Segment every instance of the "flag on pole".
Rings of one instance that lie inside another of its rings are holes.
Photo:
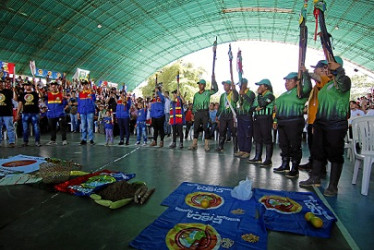
[[[33,77],[34,79],[36,72],[36,68],[35,61],[30,61],[30,70]]]

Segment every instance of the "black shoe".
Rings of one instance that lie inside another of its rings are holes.
[[[84,140],[83,139],[80,143],[80,145],[86,145],[88,143]]]
[[[179,148],[182,149],[183,149],[183,143],[180,143],[180,144]]]
[[[273,169],[273,172],[278,173],[290,172],[289,171],[290,169],[289,164],[290,158],[286,157],[282,157],[282,165],[280,167]]]
[[[173,143],[169,145],[169,148],[176,148],[176,143],[174,141]]]
[[[93,145],[95,145],[95,142],[92,140],[90,140],[90,144]]]
[[[121,141],[117,144],[120,145],[124,145],[124,143],[125,142]]]
[[[312,165],[309,161],[308,163],[299,165],[299,169],[302,170],[309,172],[311,171]]]
[[[297,178],[299,175],[299,171],[297,169],[293,169],[285,175],[287,178]]]
[[[260,165],[266,167],[268,166],[271,166],[272,165],[272,161],[267,159],[268,160],[266,160]]]
[[[129,142],[124,143],[127,145],[129,145]]]

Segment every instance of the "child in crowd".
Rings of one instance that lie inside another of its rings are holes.
[[[102,120],[102,121],[104,125],[106,137],[106,142],[105,146],[108,146],[110,141],[110,145],[113,145],[113,135],[114,121],[111,113],[110,110],[107,110],[105,115]]]
[[[137,104],[137,109],[138,107],[137,114],[136,126],[137,132],[137,138],[136,145],[139,145],[141,140],[142,135],[143,137],[143,146],[147,145],[147,131],[146,127],[147,113],[148,110],[147,107],[144,107],[143,102],[141,99]]]

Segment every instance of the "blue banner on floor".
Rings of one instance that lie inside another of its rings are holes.
[[[44,162],[46,162],[44,157],[39,157],[29,156],[23,155],[19,155],[6,159],[0,159],[0,171],[4,171],[3,172],[7,171],[10,173],[31,173],[36,171],[39,170],[39,165]]]
[[[261,189],[254,189],[254,197],[262,206],[262,212],[266,228],[270,230],[295,233],[314,237],[329,238],[331,233],[332,226],[335,224],[336,218],[333,214],[314,193],[308,192],[296,192],[276,191]],[[322,220],[321,228],[317,228],[307,221],[304,217],[307,212],[311,212]]]
[[[255,218],[249,216],[243,217],[239,217],[232,214],[222,215],[217,214],[215,210],[201,210],[192,208],[182,208],[178,206],[169,208],[129,244],[136,249],[155,249],[159,250],[164,249],[267,249],[267,233],[261,217]]]

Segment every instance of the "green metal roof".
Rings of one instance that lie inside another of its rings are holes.
[[[126,82],[130,89],[134,88],[154,72],[169,63],[183,56],[210,46],[217,35],[219,44],[242,40],[274,41],[291,44],[298,44],[298,22],[300,10],[303,4],[303,0],[125,0],[3,0],[0,11],[0,60],[17,63],[17,73],[29,74],[28,62],[35,59],[37,67],[67,73],[72,77],[77,67],[90,70],[92,78],[118,82]],[[334,38],[335,53],[373,72],[374,71],[374,0],[327,0],[327,9],[325,13],[328,30]],[[308,9],[309,47],[321,49],[320,41],[312,41],[314,30],[313,1],[310,0]]]

